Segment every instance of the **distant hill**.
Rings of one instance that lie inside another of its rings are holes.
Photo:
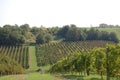
[[[101,31],[114,32],[115,32],[117,36],[119,39],[120,41],[120,28],[95,28]]]

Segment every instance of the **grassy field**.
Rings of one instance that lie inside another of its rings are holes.
[[[26,76],[25,80],[62,80],[58,78],[53,76],[54,75],[48,74],[50,73],[46,74],[48,73],[44,74],[46,73],[41,74],[37,72],[33,72],[35,73],[31,73]]]

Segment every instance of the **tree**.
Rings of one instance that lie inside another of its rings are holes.
[[[61,37],[65,38],[67,33],[69,29],[69,25],[67,25],[63,26],[58,32],[57,35]]]
[[[43,44],[45,42],[45,38],[43,34],[39,34],[36,38],[36,43],[39,44]]]
[[[80,30],[75,27],[71,27],[66,34],[65,40],[68,41],[79,41],[81,36],[81,34]]]
[[[109,35],[110,42],[111,41],[113,41],[117,43],[119,42],[119,40],[114,32],[111,32]]]
[[[21,44],[25,43],[25,38],[23,38],[23,36],[19,27],[16,25],[10,26],[12,25],[4,25],[6,26],[2,26],[4,27],[0,29],[0,44],[3,45],[14,45]]]
[[[40,33],[36,38],[36,43],[38,44],[49,43],[52,39],[52,35],[48,34],[46,34]]]
[[[48,34],[46,34],[45,37],[45,43],[49,43],[53,38],[52,35]]]
[[[104,40],[109,41],[109,33],[105,31],[102,31],[101,33],[100,40]]]
[[[36,36],[40,31],[40,29],[36,27],[33,27],[31,30],[32,34],[34,34]]]
[[[29,24],[24,24],[19,27],[21,28],[23,32],[28,32],[30,29]]]
[[[94,29],[95,28],[91,28],[87,33],[87,40],[98,40],[100,35],[99,31]]]
[[[98,26],[102,28],[108,27],[108,25],[104,23],[103,23]]]

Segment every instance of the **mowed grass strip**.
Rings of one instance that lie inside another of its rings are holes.
[[[36,56],[35,51],[36,53],[35,48],[35,46],[30,46],[29,49],[29,66],[30,66],[28,70],[29,71],[33,71],[38,69],[40,67],[37,67],[37,63]]]
[[[48,73],[44,74],[42,74],[38,72],[32,72],[34,73],[29,73],[27,77],[26,76],[25,80],[62,80],[64,79],[60,79]]]

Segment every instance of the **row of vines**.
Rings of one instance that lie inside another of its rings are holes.
[[[106,75],[107,77],[107,79],[105,80],[110,80],[112,78],[113,78],[112,80],[120,80],[120,45],[108,45],[104,48],[100,48],[94,49],[88,52],[82,52],[74,54],[68,57],[64,58],[60,60],[56,63],[53,65],[52,66],[50,70],[48,70],[52,73],[77,73],[75,74],[79,73],[79,75],[85,75],[89,76],[89,75],[94,73],[95,74],[100,74],[101,76],[101,80],[104,80],[103,76]]]
[[[36,48],[37,64],[39,66],[50,65],[55,63],[59,60],[68,56],[69,56],[74,53],[87,52],[89,52],[91,49],[101,47],[106,47],[104,46],[108,43],[109,44],[113,44],[112,42],[102,41],[80,41],[76,42],[66,42],[52,43],[37,45]]]
[[[29,53],[28,55],[29,52],[28,51],[29,47],[27,46],[0,46],[0,53],[1,55],[5,55],[8,56],[16,61],[21,65],[22,65],[22,67],[26,69],[29,68],[28,60],[29,58]]]

